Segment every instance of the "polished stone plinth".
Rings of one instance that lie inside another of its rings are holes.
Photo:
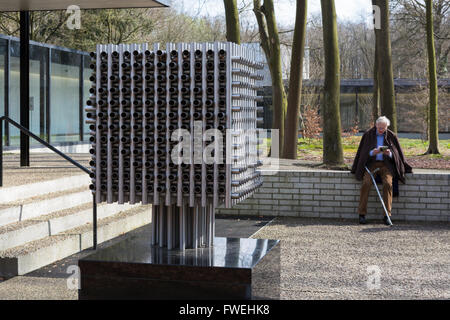
[[[280,254],[281,250],[279,240],[248,239],[238,238],[214,238],[214,247],[182,250],[169,250],[155,246],[151,246],[150,235],[142,235],[129,238],[110,247],[101,249],[79,261],[81,284],[79,292],[79,299],[240,299],[280,299]]]

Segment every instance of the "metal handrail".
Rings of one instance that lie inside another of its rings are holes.
[[[13,120],[6,116],[1,116],[3,117],[0,117],[0,123],[4,124],[1,121],[4,120],[8,122],[17,128],[23,133],[30,137],[31,137],[59,155],[73,164],[83,171],[88,174],[91,174],[91,171],[63,153],[45,141],[34,134],[24,127]],[[2,186],[1,183],[2,182],[0,179],[0,186]],[[0,130],[4,129],[3,128],[3,124],[2,127]]]
[[[27,129],[7,116],[1,116],[0,119],[0,187],[3,186],[3,120],[14,126],[18,129],[24,134],[34,139],[65,159],[89,175],[91,175],[91,171],[56,148],[37,136]],[[93,194],[93,249],[96,250],[97,244],[97,205],[95,199],[95,194]]]

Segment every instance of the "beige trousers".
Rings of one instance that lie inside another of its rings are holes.
[[[381,169],[374,174],[374,179],[378,173],[381,177],[383,185],[383,200],[389,215],[391,217],[392,201],[393,188],[392,185],[393,177],[386,165],[382,162],[373,162],[368,169],[372,172],[377,168]],[[369,193],[371,188],[373,184],[372,180],[367,170],[364,175],[360,193],[360,199],[358,211],[359,215],[367,215],[367,206]]]

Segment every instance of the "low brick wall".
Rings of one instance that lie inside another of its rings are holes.
[[[254,215],[265,216],[314,217],[323,218],[344,218],[357,219],[357,212],[361,182],[357,181],[350,172],[336,171],[282,171],[272,175],[264,175],[264,182],[254,195],[230,209],[218,208],[216,212],[222,214]],[[450,174],[422,174],[407,174],[406,184],[399,183],[399,197],[393,198],[392,221],[439,221],[450,222]],[[372,186],[369,199],[367,219],[381,219],[384,213],[381,203],[374,187]],[[382,193],[382,187],[380,183],[378,188]]]

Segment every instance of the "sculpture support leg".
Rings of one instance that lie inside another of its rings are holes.
[[[170,250],[175,249],[185,250],[186,249],[194,249],[202,247],[212,247],[214,238],[214,206],[208,202],[206,208],[199,205],[192,207],[186,204],[179,207],[176,205],[167,206],[163,205],[154,205],[152,211],[152,245],[157,245],[160,247],[166,247]]]

